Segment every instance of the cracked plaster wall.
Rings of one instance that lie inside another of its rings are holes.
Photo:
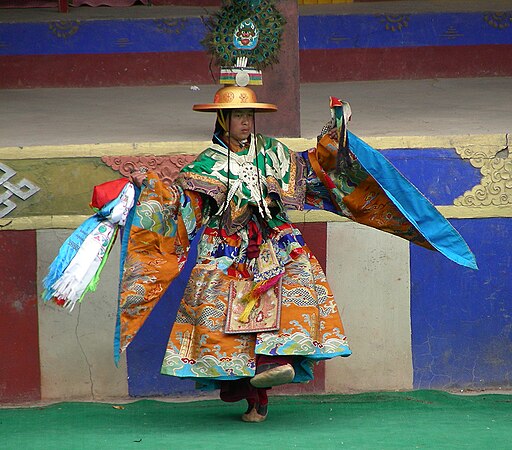
[[[88,294],[84,300],[71,314],[64,310],[42,302],[39,291],[39,341],[41,365],[41,396],[43,400],[74,399],[99,400],[103,398],[128,396],[126,357],[122,357],[118,368],[113,361],[113,343],[117,296],[117,285],[119,266],[119,245],[115,245],[102,273],[102,277],[96,292]],[[42,279],[47,274],[47,268],[58,252],[61,245],[71,232],[67,230],[57,230],[50,229],[37,231],[38,273],[38,288],[41,289]]]

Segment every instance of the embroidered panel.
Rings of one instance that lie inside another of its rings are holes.
[[[170,337],[162,367],[162,373],[182,377],[207,377],[219,380],[254,376],[254,362],[256,354],[276,354],[302,356],[315,360],[350,355],[350,351],[333,297],[321,267],[314,257],[304,252],[294,252],[295,257],[285,267],[285,274],[282,280],[282,293],[281,324],[279,330],[259,333],[228,334],[224,332],[229,300],[228,296],[230,283],[234,280],[216,268],[214,264],[199,264],[193,269]],[[307,379],[306,374],[301,372],[298,376]]]

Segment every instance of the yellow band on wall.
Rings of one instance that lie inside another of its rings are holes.
[[[206,141],[182,141],[175,142],[115,143],[50,146],[8,147],[0,148],[0,161],[17,173],[9,181],[16,183],[25,177],[39,187],[40,191],[28,199],[22,200],[14,196],[10,197],[16,204],[16,208],[0,220],[0,230],[17,230],[63,228],[74,229],[92,213],[88,207],[93,186],[121,175],[101,161],[102,156],[116,156],[197,154],[210,144]],[[506,134],[487,135],[429,136],[380,136],[363,138],[376,149],[412,149],[453,148],[459,156],[480,170],[482,177],[479,184],[470,188],[450,205],[436,206],[446,218],[501,218],[512,217],[512,188],[507,181],[511,179],[512,156],[508,151]],[[331,222],[347,220],[328,212],[315,210],[303,211],[290,211],[290,217],[295,223],[312,222]],[[315,146],[317,139],[283,138],[282,142],[293,150],[303,151]]]

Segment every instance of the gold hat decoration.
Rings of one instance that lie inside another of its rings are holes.
[[[247,87],[235,86],[227,86],[218,90],[214,97],[213,103],[201,104],[196,104],[193,106],[193,110],[203,112],[217,112],[218,110],[235,109],[251,109],[257,112],[272,112],[277,111],[277,106],[269,103],[262,103],[258,102],[255,92],[251,89]]]

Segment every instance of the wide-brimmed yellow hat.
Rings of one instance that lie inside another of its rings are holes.
[[[215,112],[219,110],[232,109],[252,109],[257,112],[272,112],[277,111],[277,106],[269,103],[259,103],[253,90],[247,87],[233,86],[228,86],[220,89],[215,94],[213,103],[203,104],[196,104],[193,106],[193,110],[203,112]]]

